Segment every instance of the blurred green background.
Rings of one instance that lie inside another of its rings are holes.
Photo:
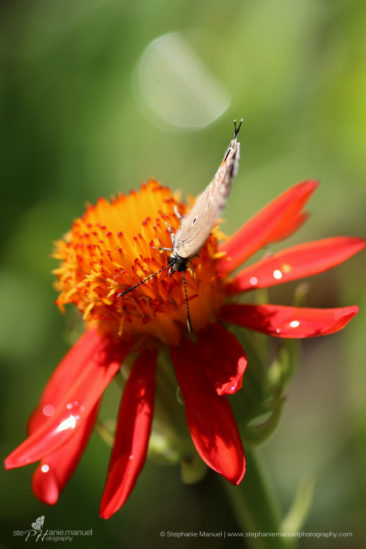
[[[1,454],[4,458],[24,437],[26,420],[50,374],[70,345],[70,321],[54,307],[52,242],[64,233],[89,200],[138,187],[150,175],[185,194],[198,194],[212,178],[232,134],[232,119],[244,116],[241,168],[225,213],[225,230],[229,235],[256,211],[289,186],[306,178],[319,178],[322,184],[310,202],[311,219],[289,243],[345,234],[366,237],[366,43],[365,39],[366,3],[362,0],[176,0],[151,0],[128,2],[117,0],[7,0],[0,4],[1,84],[1,246],[0,299],[2,314],[0,334],[1,382]],[[366,337],[365,253],[344,265],[311,279],[307,305],[326,306],[361,305],[361,312],[341,334],[303,342],[299,372],[287,391],[288,399],[279,430],[260,450],[271,484],[283,510],[289,507],[300,480],[307,475],[316,479],[313,505],[304,530],[313,531],[352,531],[354,537],[342,543],[342,547],[360,548],[365,542],[366,458]],[[107,523],[98,518],[98,508],[110,451],[95,435],[74,477],[55,507],[46,507],[33,497],[30,486],[32,466],[1,474],[1,547],[21,546],[25,539],[13,537],[13,530],[26,529],[36,517],[45,513],[47,528],[94,529],[93,537],[72,542],[82,547],[161,547],[185,541],[160,540],[160,530],[239,530],[217,475],[209,474],[199,486],[183,486],[178,468],[164,468],[147,464],[127,505]],[[270,293],[273,302],[292,303],[293,284]],[[302,540],[302,548],[321,542]],[[222,539],[211,544],[223,548]]]

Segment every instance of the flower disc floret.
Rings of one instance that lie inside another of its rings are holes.
[[[178,344],[182,332],[186,332],[186,312],[184,291],[180,272],[169,277],[168,269],[123,297],[119,294],[168,264],[169,252],[158,249],[173,247],[168,226],[175,232],[180,224],[177,211],[183,216],[187,208],[170,190],[154,180],[150,180],[137,192],[133,191],[128,195],[119,195],[110,201],[100,198],[95,205],[88,205],[83,216],[75,220],[69,233],[56,243],[55,257],[61,261],[60,267],[54,271],[58,279],[55,285],[60,294],[56,302],[62,310],[67,303],[74,303],[81,312],[86,323],[91,327],[97,327],[98,331],[118,338],[139,340],[149,338],[157,339],[170,344]],[[222,303],[222,282],[217,272],[218,240],[214,230],[202,249],[198,261],[193,259],[194,276],[188,272],[186,277],[190,311],[194,329],[198,330],[214,318]]]

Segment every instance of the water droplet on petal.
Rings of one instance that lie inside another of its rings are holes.
[[[273,271],[273,277],[278,280],[282,278],[283,274],[281,271],[282,270],[277,269]]]
[[[253,286],[257,285],[258,284],[258,280],[257,277],[254,276],[249,279],[249,283]]]
[[[55,411],[54,405],[48,404],[42,408],[42,412],[44,416],[48,417],[53,415]]]
[[[42,474],[43,473],[47,473],[50,469],[49,465],[45,464],[44,463],[41,467]]]
[[[294,320],[290,322],[290,327],[295,328],[297,328],[300,324],[301,323],[297,320]]]

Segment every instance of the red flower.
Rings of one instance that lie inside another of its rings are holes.
[[[240,342],[222,323],[231,323],[282,338],[300,338],[331,334],[343,328],[358,311],[357,306],[329,309],[315,309],[268,305],[225,303],[227,298],[249,290],[271,286],[322,272],[346,260],[366,246],[360,238],[336,237],[296,246],[262,259],[230,278],[230,273],[262,247],[291,235],[307,219],[303,207],[316,187],[316,181],[304,182],[289,189],[255,216],[222,246],[218,247],[217,228],[213,231],[194,263],[195,278],[187,276],[187,287],[190,298],[190,311],[195,337],[190,339],[186,334],[184,296],[179,275],[170,278],[164,273],[139,287],[122,299],[119,292],[167,264],[166,254],[155,250],[160,246],[169,246],[169,233],[165,228],[165,219],[174,229],[179,225],[173,207],[184,213],[185,205],[178,202],[169,190],[153,180],[142,187],[140,192],[118,197],[110,203],[101,198],[95,206],[89,206],[83,217],[74,222],[71,232],[57,244],[56,255],[62,262],[57,271],[60,309],[67,303],[74,303],[84,315],[87,330],[62,361],[51,378],[28,424],[29,437],[6,458],[5,465],[8,469],[40,461],[33,477],[33,489],[38,499],[54,505],[78,463],[93,429],[104,390],[117,373],[130,351],[137,353],[123,393],[106,483],[101,503],[101,517],[108,518],[122,506],[128,498],[146,459],[154,409],[155,377],[159,349],[167,345],[184,401],[188,425],[194,445],[205,463],[234,484],[240,484],[245,472],[245,457],[239,433],[227,396],[240,389],[247,360]]]

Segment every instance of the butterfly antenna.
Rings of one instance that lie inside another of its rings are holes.
[[[237,122],[238,121],[234,120],[234,139],[236,139],[236,138],[239,133],[241,127],[245,119],[241,118],[239,123],[237,126]]]
[[[187,325],[189,333],[191,333],[193,332],[192,327],[190,316],[188,298],[186,282],[185,273],[186,272],[182,271],[183,284],[184,290],[186,307],[187,319]]]
[[[155,272],[136,284],[132,286],[126,290],[118,294],[117,293],[117,297],[122,297],[129,293],[133,291],[138,287],[152,278],[159,275],[162,272],[170,267],[169,263],[168,265],[166,265],[156,272]]]

